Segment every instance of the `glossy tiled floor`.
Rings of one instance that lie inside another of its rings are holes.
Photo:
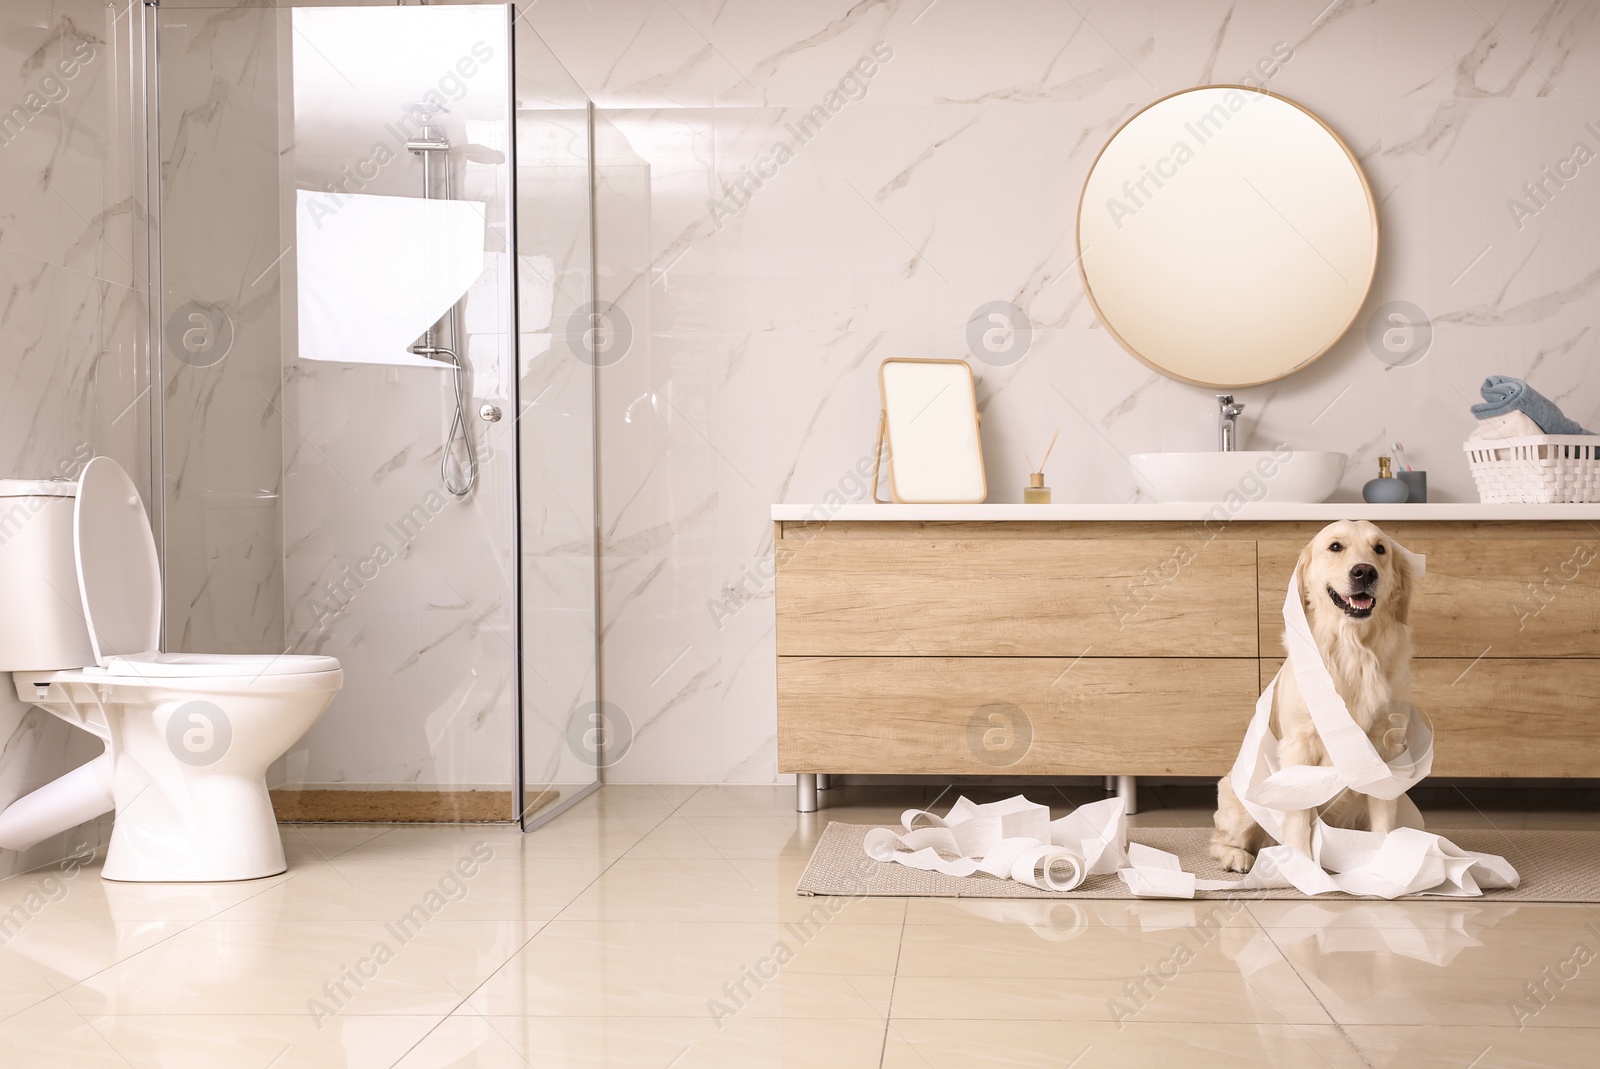
[[[92,866],[68,878],[47,870],[0,883],[0,1066],[274,1069],[302,1066],[390,1067],[795,1066],[939,1069],[980,1066],[1325,1066],[1438,1067],[1589,1066],[1600,1060],[1600,908],[1581,905],[1494,905],[1469,902],[1012,902],[801,899],[792,890],[825,820],[893,821],[903,807],[933,802],[935,789],[838,790],[822,815],[793,814],[791,788],[610,788],[527,837],[501,827],[285,827],[291,872],[262,882],[199,887],[108,884]],[[1530,812],[1489,796],[1423,803],[1433,826],[1600,826],[1586,806]],[[1141,824],[1205,822],[1204,794],[1145,791]],[[1066,807],[1067,795],[1044,787],[1027,793]],[[1528,984],[1545,984],[1544,1005],[1526,1000]]]

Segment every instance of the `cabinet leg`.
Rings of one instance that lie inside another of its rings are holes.
[[[1115,792],[1117,789],[1117,777],[1113,775],[1108,775],[1104,777],[1104,789],[1108,792]]]
[[[1115,776],[1117,795],[1124,800],[1126,814],[1132,815],[1137,813],[1137,788],[1136,777],[1129,775]]]
[[[816,786],[818,791],[824,791],[832,788],[831,775],[829,774],[819,773],[815,775],[817,781]]]
[[[797,790],[797,811],[803,813],[812,813],[818,810],[817,781],[816,774],[803,774],[797,774],[796,782]]]

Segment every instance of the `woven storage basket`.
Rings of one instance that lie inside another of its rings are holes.
[[[1600,502],[1600,436],[1570,435],[1537,435],[1467,441],[1464,446],[1482,503],[1577,503]]]

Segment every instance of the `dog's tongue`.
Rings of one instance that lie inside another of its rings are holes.
[[[1348,600],[1352,607],[1359,609],[1367,609],[1372,607],[1374,603],[1374,599],[1371,595],[1357,594],[1349,597]]]

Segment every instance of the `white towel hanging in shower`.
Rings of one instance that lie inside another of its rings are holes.
[[[296,245],[299,359],[446,368],[451,364],[410,353],[409,347],[467,293],[485,269],[485,205],[472,201],[342,194],[335,207],[329,193],[298,190]]]

